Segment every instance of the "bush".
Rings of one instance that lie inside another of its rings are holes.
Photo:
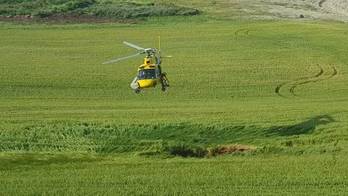
[[[198,10],[190,8],[180,7],[173,4],[157,4],[151,3],[143,4],[127,2],[98,2],[94,0],[30,0],[32,1],[18,0],[13,1],[7,0],[0,0],[0,15],[32,15],[42,17],[47,17],[53,15],[89,15],[106,18],[125,19],[146,18],[144,17],[163,16],[188,15],[195,15],[200,14]]]
[[[206,156],[208,152],[205,148],[198,146],[191,146],[183,144],[176,144],[178,145],[168,146],[166,150],[167,151],[169,155],[187,157],[204,157]]]
[[[86,8],[96,3],[96,1],[94,0],[76,0],[72,1],[68,1],[65,5],[66,9],[66,11],[69,11],[77,9],[81,9]]]
[[[73,13],[87,8],[97,3],[95,0],[71,0],[73,1],[65,0],[39,0],[25,1],[21,0],[13,1],[2,0],[0,3],[0,15],[26,15],[28,14],[41,17],[46,17],[50,16],[54,14],[65,14],[70,12]]]
[[[50,10],[38,10],[38,11],[33,13],[33,16],[37,16],[41,18],[44,18],[49,16],[52,15],[52,11]]]

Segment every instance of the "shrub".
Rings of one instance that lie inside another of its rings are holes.
[[[174,156],[191,157],[204,157],[206,156],[208,152],[205,148],[198,146],[191,146],[184,144],[175,144],[177,145],[168,146],[166,150],[168,153],[169,154]]]
[[[143,4],[127,2],[98,2],[94,0],[33,0],[29,1],[21,0],[10,1],[8,0],[0,0],[0,15],[32,15],[40,17],[47,17],[53,15],[89,15],[106,18],[125,19],[146,18],[144,17],[163,16],[188,15],[195,15],[200,14],[198,10],[190,8],[180,7],[173,4],[159,4],[149,3]]]

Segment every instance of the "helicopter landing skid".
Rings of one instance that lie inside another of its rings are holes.
[[[139,77],[135,77],[131,83],[130,86],[133,90],[139,89],[138,78]]]
[[[166,78],[166,73],[162,73],[161,76],[160,80],[161,78],[161,85],[162,87],[161,89],[164,93],[166,91],[169,86],[169,81],[167,77]]]

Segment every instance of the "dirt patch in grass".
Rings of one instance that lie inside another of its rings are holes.
[[[290,0],[286,1],[282,0],[250,0],[236,1],[220,0],[210,12],[221,15],[225,17],[237,18],[260,19],[262,20],[267,19],[310,19],[329,20],[348,21],[348,0]]]
[[[206,148],[198,146],[178,145],[171,146],[166,148],[166,150],[169,155],[185,157],[195,157],[199,158],[208,157],[213,157],[217,156],[230,154],[241,153],[251,152],[256,150],[256,147],[247,145],[235,144],[229,144],[227,145],[221,145],[213,147]]]
[[[232,144],[230,145],[223,145],[212,148],[209,148],[208,151],[207,156],[209,157],[221,155],[237,153],[241,153],[255,151],[256,149],[256,147],[247,145],[236,144]]]

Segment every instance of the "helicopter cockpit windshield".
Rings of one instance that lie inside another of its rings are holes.
[[[140,70],[138,74],[138,78],[139,80],[146,79],[155,79],[156,77],[156,73],[155,69],[142,69],[144,70]]]

